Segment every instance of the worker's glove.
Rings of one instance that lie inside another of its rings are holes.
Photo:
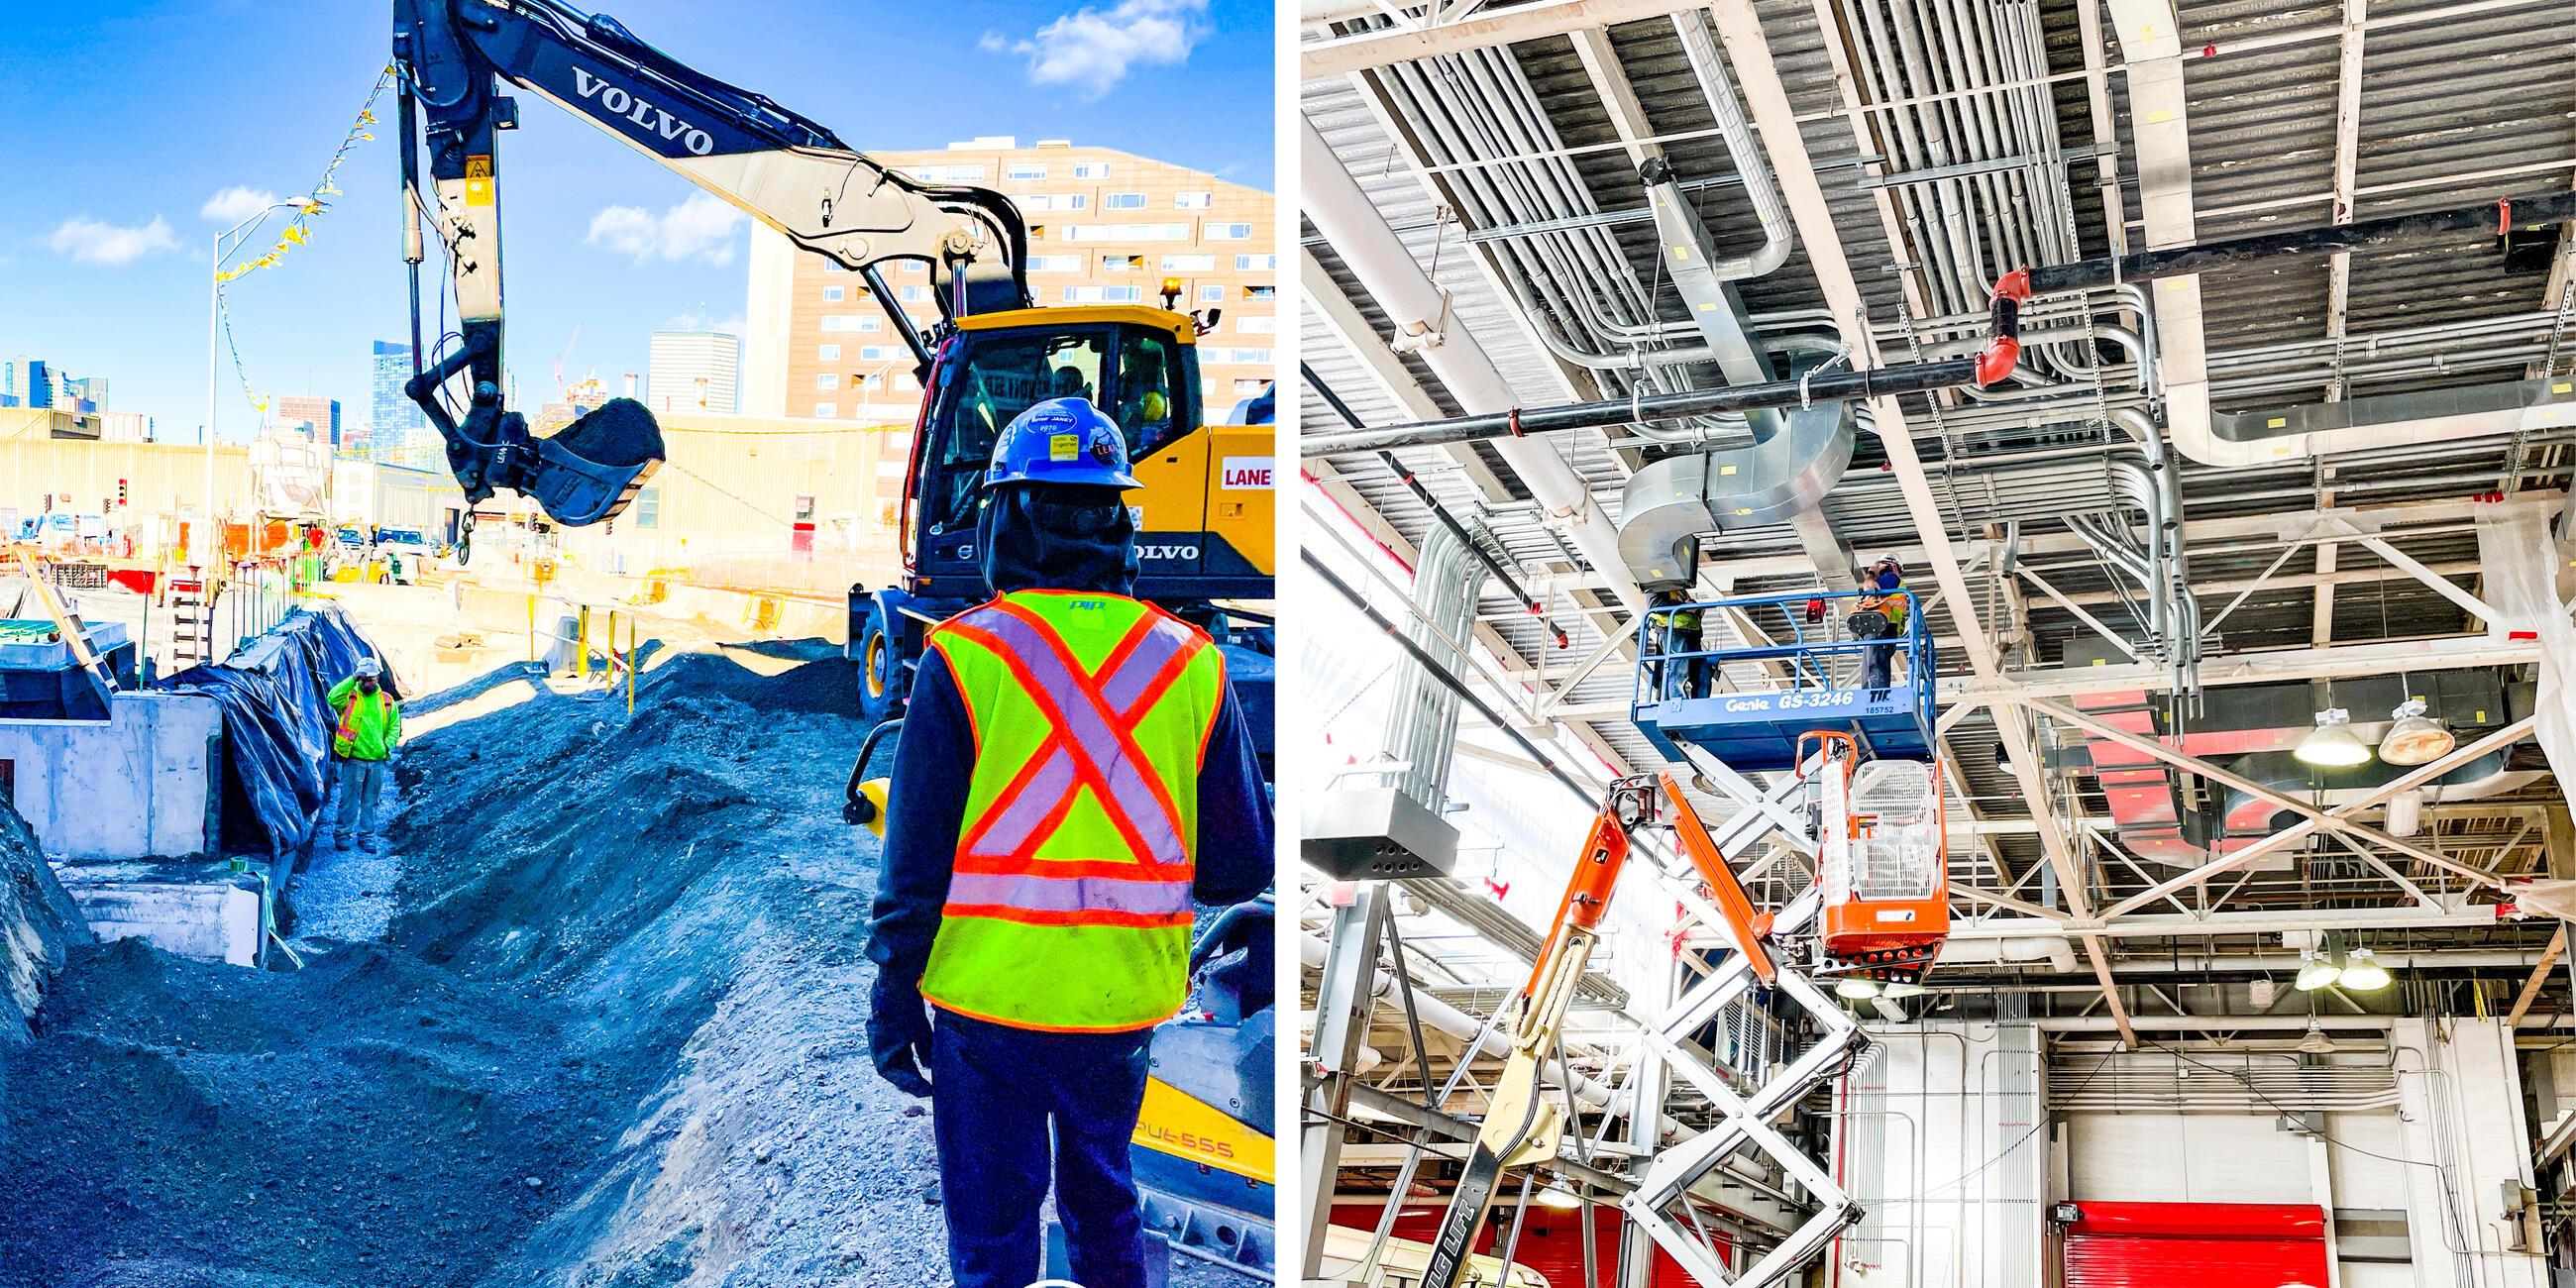
[[[933,1032],[929,1011],[915,982],[894,979],[881,973],[873,991],[868,1028],[872,1057],[880,1076],[893,1087],[915,1097],[929,1097],[933,1091],[925,1071],[929,1063]]]

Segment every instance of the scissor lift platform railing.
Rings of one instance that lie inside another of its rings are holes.
[[[1641,623],[1631,720],[1671,760],[1686,760],[1680,744],[1696,745],[1742,773],[1795,769],[1798,738],[1817,729],[1851,734],[1871,757],[1929,760],[1935,756],[1933,688],[1937,659],[1913,591],[1892,592],[1907,603],[1906,626],[1893,635],[1875,640],[1852,637],[1845,623],[1863,597],[1862,591],[1746,597],[1650,609]],[[1750,620],[1776,609],[1789,638],[1771,643],[1668,651],[1674,615],[1698,613],[1704,642],[1728,613]],[[1886,648],[1903,671],[1887,689],[1862,688],[1862,668],[1871,649]],[[1785,671],[1752,683],[1728,672],[1766,663]]]

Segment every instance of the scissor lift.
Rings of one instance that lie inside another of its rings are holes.
[[[1908,628],[1881,639],[1852,637],[1846,624],[1860,594],[1757,596],[1651,610],[1641,628],[1634,721],[1649,739],[1739,808],[1715,829],[1704,828],[1669,774],[1663,779],[1678,847],[1700,876],[1703,888],[1676,891],[1701,922],[1725,929],[1734,947],[1645,1034],[1656,1055],[1719,1110],[1716,1129],[1654,1153],[1621,1203],[1628,1216],[1700,1283],[1714,1288],[1762,1288],[1793,1276],[1862,1213],[1824,1165],[1770,1124],[1784,1109],[1841,1074],[1869,1043],[1853,1016],[1818,983],[1832,977],[1912,981],[1929,964],[1947,927],[1933,702],[1934,654],[1917,604],[1908,603]],[[1700,1179],[1746,1145],[1771,1159],[1806,1192],[1815,1210],[1793,1233],[1739,1270],[1732,1270],[1702,1235],[1668,1215]],[[1690,1036],[1754,987],[1774,990],[1812,1018],[1819,1036],[1810,1048],[1743,1093],[1698,1053]],[[1758,912],[1733,872],[1754,846],[1775,835],[1808,859],[1822,879],[1775,912]],[[1704,640],[1725,632],[1750,643],[1673,648],[1671,618],[1698,612]],[[1883,691],[1862,687],[1862,664],[1872,647],[1888,648],[1901,670]],[[1768,788],[1749,775],[1780,772]]]

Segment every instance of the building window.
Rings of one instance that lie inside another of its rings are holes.
[[[823,315],[819,321],[819,329],[828,332],[852,330],[858,329],[854,324],[861,319],[846,315]]]
[[[837,418],[837,404],[832,402],[817,402],[813,408],[813,418]]]
[[[1206,272],[1214,270],[1215,262],[1213,255],[1190,255],[1168,254],[1161,257],[1161,268],[1167,272]]]
[[[1111,224],[1066,226],[1062,240],[1075,241],[1186,241],[1190,239],[1190,228],[1186,223],[1152,224]]]
[[[1143,297],[1142,288],[1138,286],[1069,286],[1064,288],[1064,301],[1079,303],[1128,303],[1141,302]]]
[[[843,301],[845,296],[845,287],[838,285],[829,285],[822,288],[822,297],[824,302],[831,303],[838,303]]]
[[[1081,162],[1075,164],[1073,172],[1076,179],[1088,179],[1105,180],[1111,176],[1111,164],[1107,162]]]
[[[1023,181],[1044,180],[1047,176],[1047,166],[1041,163],[1012,163],[1005,167],[1005,179]]]
[[[635,527],[647,529],[658,528],[660,492],[656,486],[640,489],[635,498],[632,509],[632,520]]]
[[[870,317],[863,317],[858,320],[856,329],[862,332],[875,332],[882,329],[882,323],[881,319]]]
[[[839,360],[841,355],[841,346],[837,344],[823,344],[818,347],[818,361],[835,362]]]
[[[1104,208],[1112,210],[1137,210],[1146,208],[1146,195],[1141,193],[1113,193],[1105,195]]]
[[[1111,254],[1103,256],[1101,266],[1103,271],[1116,273],[1144,271],[1144,256],[1140,254]]]
[[[1238,318],[1237,323],[1238,330],[1245,333],[1270,334],[1275,332],[1277,320],[1275,316],[1248,316]]]
[[[1212,285],[1201,285],[1199,292],[1199,298],[1202,303],[1220,303],[1226,299],[1225,288],[1221,285]]]
[[[928,286],[919,285],[907,285],[900,288],[900,299],[907,301],[925,301],[931,298]]]
[[[897,263],[896,271],[902,273],[910,275],[922,275],[927,273],[928,268],[927,264],[916,260],[904,260]]]
[[[1064,255],[1032,255],[1028,261],[1028,270],[1032,273],[1080,273],[1084,266],[1084,256],[1077,254]]]
[[[885,380],[883,374],[869,374],[862,377],[854,377],[854,387],[869,390],[878,390],[884,387]]]
[[[1239,255],[1235,257],[1235,270],[1240,271],[1277,271],[1277,255]]]
[[[837,373],[826,372],[816,375],[816,389],[820,391],[835,391],[839,389],[839,377]]]
[[[1030,194],[1015,199],[1026,210],[1039,212],[1080,211],[1087,208],[1087,194]]]
[[[1210,351],[1204,355],[1209,362],[1243,365],[1270,365],[1273,351],[1267,348],[1229,348]]]
[[[1238,378],[1232,382],[1233,394],[1239,398],[1252,397],[1260,394],[1268,382],[1257,378],[1246,379]]]
[[[981,183],[985,178],[985,166],[978,165],[950,165],[921,167],[912,172],[916,178],[929,183]]]
[[[1175,207],[1179,209],[1208,209],[1212,203],[1212,192],[1182,192],[1175,195]]]
[[[1243,299],[1271,299],[1275,297],[1275,287],[1264,285],[1259,286],[1247,285],[1242,288]]]
[[[1207,238],[1215,240],[1248,240],[1252,235],[1252,225],[1244,223],[1212,224],[1207,227]]]
[[[901,350],[896,346],[881,346],[872,345],[860,347],[859,358],[863,361],[879,361],[892,360],[900,356]]]

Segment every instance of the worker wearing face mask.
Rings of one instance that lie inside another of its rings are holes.
[[[362,840],[371,851],[382,852],[384,842],[378,830],[377,806],[383,791],[385,767],[400,736],[400,711],[396,698],[384,685],[381,663],[374,657],[361,658],[354,673],[329,690],[325,702],[336,721],[333,743],[340,797],[334,843],[343,851]]]

